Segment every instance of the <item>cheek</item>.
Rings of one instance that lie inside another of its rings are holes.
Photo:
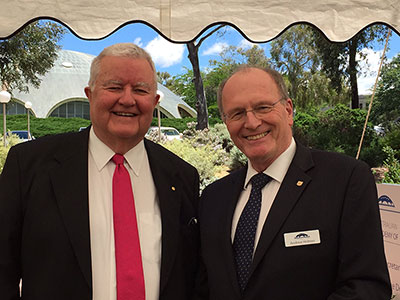
[[[138,110],[142,113],[152,113],[155,107],[154,102],[152,102],[152,99],[146,98],[142,99],[138,99],[136,103]]]
[[[235,140],[237,138],[239,130],[239,128],[231,125],[228,126],[227,124],[227,129],[229,133],[232,140]]]

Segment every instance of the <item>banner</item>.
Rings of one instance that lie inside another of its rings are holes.
[[[378,194],[379,199],[378,201],[381,215],[383,235],[384,240],[385,252],[392,286],[393,294],[396,295],[396,300],[400,295],[400,185],[390,184],[377,184]]]

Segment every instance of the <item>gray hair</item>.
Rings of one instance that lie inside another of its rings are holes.
[[[253,68],[261,70],[270,75],[277,86],[280,94],[281,98],[287,100],[289,96],[286,85],[282,76],[279,72],[269,67],[265,68],[243,64],[238,66],[227,78],[223,80],[219,86],[217,96],[217,102],[220,114],[223,119],[224,115],[222,103],[222,93],[225,85],[234,74],[241,72],[246,72]]]
[[[154,81],[155,89],[157,89],[157,76],[154,63],[151,57],[145,50],[138,46],[132,43],[118,43],[105,48],[98,56],[94,58],[91,64],[90,72],[90,76],[88,85],[91,90],[94,88],[96,79],[100,71],[100,67],[101,61],[105,56],[123,57],[135,59],[144,59],[148,61],[153,71],[154,75]]]

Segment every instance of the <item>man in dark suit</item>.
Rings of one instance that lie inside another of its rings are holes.
[[[107,48],[92,62],[89,86],[85,90],[89,100],[92,126],[81,132],[46,137],[17,145],[10,150],[0,181],[0,298],[4,300],[21,299],[19,285],[22,279],[22,298],[26,300],[45,300],[49,299],[82,300],[179,299],[186,300],[192,297],[198,264],[199,240],[197,224],[197,215],[199,179],[197,170],[164,148],[145,139],[144,136],[151,123],[153,111],[159,99],[154,65],[150,57],[144,50],[133,44],[117,44]],[[128,199],[127,208],[120,210],[114,193],[131,186],[134,194],[124,191],[119,199]],[[117,171],[124,173],[116,181],[127,183],[124,187],[114,182]],[[125,257],[141,262],[133,264],[127,262]],[[122,163],[114,162],[117,156],[122,157]],[[125,216],[130,223],[126,225],[121,215]],[[131,291],[132,285],[139,289]]]
[[[199,219],[203,260],[208,281],[210,299],[251,300],[269,299],[274,300],[370,300],[388,300],[392,293],[385,259],[375,183],[369,168],[365,163],[342,155],[307,149],[293,139],[291,128],[293,124],[293,104],[287,93],[282,77],[276,71],[243,66],[221,85],[218,102],[221,114],[234,143],[248,157],[248,165],[208,186],[202,194],[200,202]]]

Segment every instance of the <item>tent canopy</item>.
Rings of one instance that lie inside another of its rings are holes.
[[[158,31],[165,37],[176,42],[186,42],[195,38],[210,26],[221,22],[232,24],[253,42],[263,42],[271,40],[292,24],[300,22],[307,22],[317,26],[331,41],[345,41],[367,26],[377,22],[387,24],[398,33],[400,32],[400,0],[394,0],[245,0],[213,0],[209,1],[199,0],[71,0],[42,0],[38,1],[22,0],[0,0],[0,38],[8,37],[31,21],[40,18],[50,18],[58,21],[69,27],[75,34],[84,39],[100,39],[110,34],[125,24],[132,22],[144,22],[151,26]]]

